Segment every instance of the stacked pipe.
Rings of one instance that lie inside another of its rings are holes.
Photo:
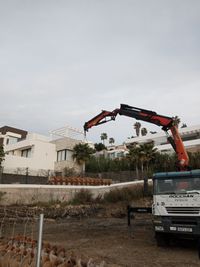
[[[54,176],[56,177],[51,177],[49,180],[49,184],[56,185],[88,185],[93,186],[108,185],[108,186],[112,184],[112,180],[110,179],[91,178],[89,177],[68,177]]]
[[[37,247],[37,241],[33,240],[29,237],[19,236],[19,235],[12,238],[7,241],[0,241],[0,267],[36,267]],[[67,252],[65,248],[57,246],[52,245],[48,243],[43,243],[40,264],[41,267],[105,267],[105,262],[103,261],[97,264],[93,259],[86,260],[82,260],[81,258],[76,257],[73,252]]]

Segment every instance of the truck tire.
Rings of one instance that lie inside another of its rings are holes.
[[[169,246],[169,240],[170,242],[169,237],[167,234],[165,234],[161,233],[157,232],[156,231],[155,236],[156,242],[158,247],[164,247]]]

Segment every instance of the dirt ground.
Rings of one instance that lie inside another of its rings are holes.
[[[63,220],[56,223],[49,223],[45,225],[44,233],[44,239],[57,244],[62,245],[67,249],[82,257],[91,257],[98,261],[104,260],[108,266],[127,266],[143,267],[147,266],[151,267],[166,266],[166,267],[170,266],[179,267],[200,266],[200,262],[195,244],[192,242],[187,242],[187,245],[182,242],[175,242],[170,245],[170,247],[162,248],[157,247],[155,241],[151,223],[150,216],[144,215],[140,216],[132,225],[130,230],[127,226],[127,222],[126,218],[121,219],[119,218],[87,218],[79,220],[75,219]]]
[[[83,259],[93,258],[97,262],[105,261],[108,267],[126,266],[129,267],[157,267],[161,266],[172,267],[181,267],[200,266],[200,262],[197,251],[196,244],[190,241],[175,241],[171,242],[170,246],[165,248],[157,247],[155,240],[152,226],[151,215],[147,214],[138,214],[134,220],[131,220],[131,227],[127,226],[126,209],[123,214],[115,213],[119,215],[117,216],[105,214],[105,212],[97,215],[84,218],[68,218],[46,219],[44,225],[44,229],[43,240],[59,246],[63,246],[70,253],[72,252]],[[23,231],[22,227],[18,226]]]

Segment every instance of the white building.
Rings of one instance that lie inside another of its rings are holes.
[[[20,141],[9,145],[4,146],[5,156],[5,161],[3,162],[4,172],[9,173],[25,174],[25,171],[28,167],[29,174],[34,175],[41,175],[45,176],[50,172],[54,172],[54,166],[56,159],[56,148],[55,144],[50,143],[50,139],[45,136],[33,133],[28,133],[25,140]]]
[[[56,172],[61,174],[65,168],[73,168],[77,172],[81,172],[83,166],[81,166],[75,162],[72,155],[73,153],[73,146],[83,141],[63,136],[59,136],[59,138],[52,140],[53,138],[42,135],[34,133],[29,133],[25,131],[11,127],[5,126],[0,128],[0,145],[4,145],[5,159],[2,164],[4,173],[22,174],[26,174],[27,170],[29,175],[42,176],[47,176]]]
[[[120,145],[116,146],[111,146],[107,147],[107,149],[106,154],[108,158],[113,159],[117,158],[121,158],[127,155],[125,154],[128,154],[128,150],[126,146],[127,145]]]
[[[132,143],[136,143],[140,144],[141,143],[154,142],[155,146],[158,150],[159,151],[165,153],[169,153],[173,151],[172,145],[168,143],[167,138],[164,131],[161,132],[153,134],[149,134],[145,136],[143,136],[127,139],[125,143],[128,145]],[[179,128],[179,132],[183,141],[185,147],[188,152],[193,152],[200,151],[200,125],[195,125],[197,126],[192,126],[183,128]]]
[[[84,166],[77,163],[73,158],[73,148],[76,144],[81,143],[82,143],[82,141],[67,137],[63,137],[52,141],[53,144],[55,144],[56,150],[56,160],[54,165],[54,169],[56,173],[64,174],[66,168],[67,169],[74,169],[74,171],[78,173],[82,172]]]
[[[22,130],[6,126],[0,128],[0,145],[4,144],[4,150],[6,154],[3,163],[4,173],[25,174],[28,169],[29,175],[44,176],[55,172],[60,174],[63,173],[66,168],[73,169],[77,172],[81,172],[85,166],[76,163],[73,158],[73,146],[84,141],[64,136],[60,136],[57,139],[53,140],[49,137],[43,135],[32,133]],[[165,153],[169,153],[174,150],[168,142],[164,132],[163,132],[127,139],[125,145],[117,146],[110,146],[107,151],[97,153],[105,155],[112,159],[123,157],[128,153],[126,146],[132,143],[144,143],[153,141],[158,151]],[[192,152],[200,151],[200,125],[194,126],[179,129],[179,131],[187,151]]]
[[[27,131],[26,131],[12,127],[8,126],[5,126],[0,128],[0,145],[6,146],[7,145],[16,143],[21,140],[26,138],[27,134]]]

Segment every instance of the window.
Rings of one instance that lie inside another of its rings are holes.
[[[124,156],[123,152],[118,152],[117,154],[117,158],[120,158]]]
[[[63,150],[57,151],[57,162],[60,161],[72,160],[72,158],[73,152],[69,150],[65,149]]]
[[[57,161],[62,161],[66,160],[66,150],[61,150],[57,152]]]
[[[21,151],[21,156],[23,157],[30,158],[31,156],[31,148],[27,149]]]
[[[197,178],[192,177],[188,178],[183,177],[179,177],[177,178],[173,177],[172,179],[155,179],[154,184],[154,194],[167,194],[172,193],[176,194],[181,193],[186,193],[189,191],[191,191],[200,190],[200,177],[195,177]]]
[[[71,161],[73,160],[73,151],[69,150],[66,150],[66,160]]]
[[[18,138],[16,137],[11,137],[10,135],[6,141],[7,146],[9,144],[14,144],[18,142]]]

